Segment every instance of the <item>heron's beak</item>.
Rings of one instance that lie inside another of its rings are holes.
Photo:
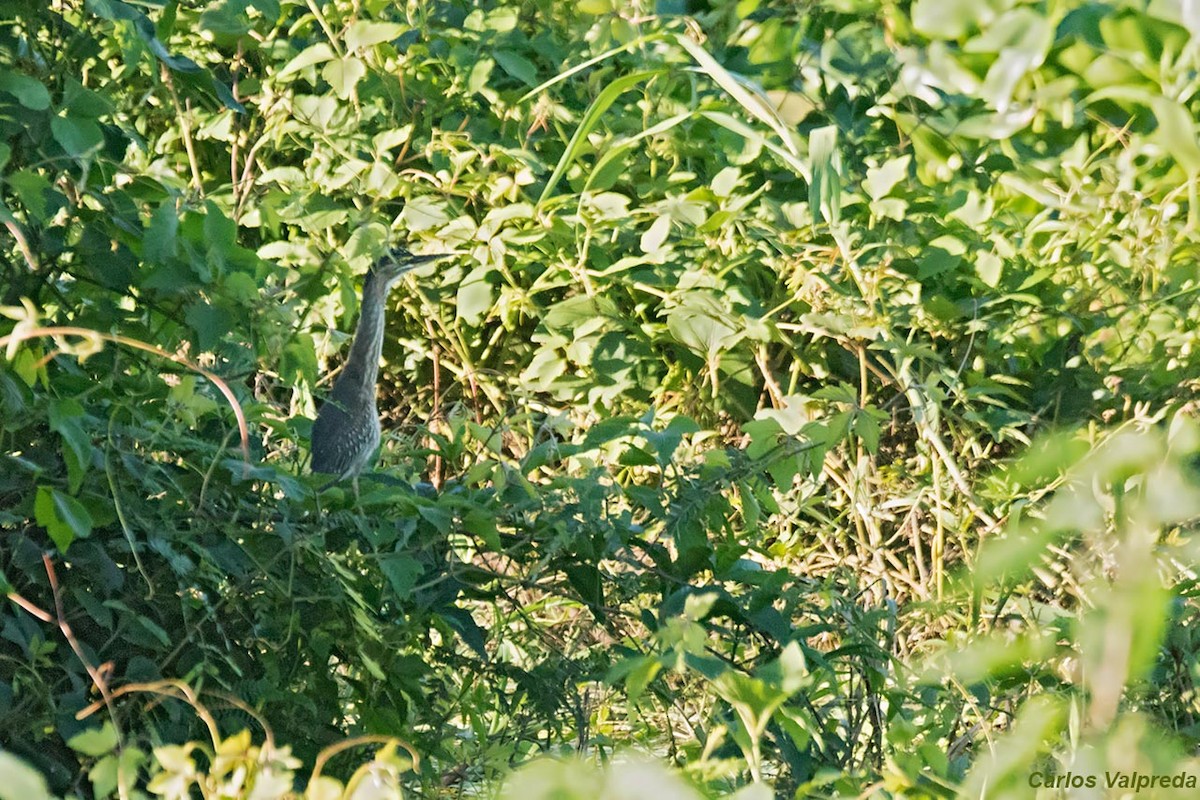
[[[438,254],[433,254],[413,255],[410,262],[413,266],[428,263],[434,261],[453,257],[456,254],[448,253],[442,253]]]

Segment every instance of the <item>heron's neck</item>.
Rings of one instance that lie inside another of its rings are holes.
[[[356,400],[373,401],[382,350],[385,319],[385,302],[391,285],[377,279],[373,273],[368,273],[364,281],[360,314],[348,360],[333,389],[333,396],[341,402]]]

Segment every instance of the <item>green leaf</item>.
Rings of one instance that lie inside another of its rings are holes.
[[[39,485],[35,500],[35,518],[38,524],[45,528],[60,552],[65,552],[76,538],[87,538],[91,534],[93,522],[85,507],[76,499],[51,487]]]
[[[907,177],[909,164],[911,160],[911,155],[905,155],[887,161],[879,167],[868,167],[863,185],[870,197],[876,200],[884,198]]]
[[[989,69],[984,84],[979,91],[992,107],[1002,112],[1008,110],[1016,86],[1024,76],[1041,65],[1054,40],[1054,26],[1044,15],[1028,7],[1018,7],[1007,12],[983,34],[969,41],[964,49],[969,52],[997,52],[998,56]]]
[[[951,253],[940,247],[929,246],[918,260],[917,279],[924,280],[937,276],[954,269],[961,263],[962,257]]]
[[[112,113],[114,109],[112,102],[104,95],[83,86],[78,80],[68,77],[65,83],[63,106],[74,116],[95,119]]]
[[[65,446],[63,453],[68,467],[69,489],[73,494],[79,491],[85,473],[91,466],[93,447],[91,438],[83,429],[84,410],[77,400],[69,398],[51,401],[49,408],[49,422],[51,429],[60,435]]]
[[[595,565],[584,562],[564,566],[563,571],[567,578],[569,583],[578,594],[581,600],[591,606],[599,607],[604,605],[604,599],[602,575]]]
[[[146,15],[119,0],[86,0],[87,9],[105,19],[112,21],[123,21],[131,23],[137,35],[154,55],[171,69],[183,73],[203,73],[204,69],[189,58],[182,56],[175,56],[168,52],[158,37],[156,29]]]
[[[0,800],[53,800],[45,780],[39,772],[11,753],[0,749]]]
[[[394,553],[381,556],[379,560],[380,568],[398,598],[409,598],[418,581],[424,573],[424,569],[420,563],[403,553]]]
[[[51,210],[53,201],[62,196],[56,193],[51,183],[45,176],[28,169],[24,169],[6,176],[7,183],[15,192],[20,203],[26,210],[28,214],[38,221],[44,220]]]
[[[214,305],[202,299],[191,304],[185,314],[186,323],[196,332],[196,345],[202,351],[210,351],[215,348],[234,325],[235,321],[230,313],[223,307]]]
[[[467,610],[454,606],[449,606],[441,609],[439,613],[448,624],[472,650],[482,658],[488,658],[486,647],[486,634],[484,630]]]
[[[513,51],[505,50],[497,50],[492,55],[496,63],[507,73],[511,76],[531,87],[537,85],[537,70],[533,63]]]
[[[661,249],[669,234],[671,218],[664,214],[655,219],[654,223],[641,235],[640,244],[642,251],[648,254],[655,253]]]
[[[55,139],[70,156],[77,158],[84,158],[99,150],[103,142],[103,134],[98,124],[94,120],[84,118],[55,116],[51,120],[51,130]]]
[[[757,88],[752,91],[743,84],[743,80],[728,71],[706,50],[686,33],[674,34],[674,39],[697,63],[701,71],[706,74],[726,92],[748,113],[771,128],[787,152],[794,156],[798,154],[790,129],[779,116],[775,109],[762,99]]]
[[[809,189],[809,199],[810,207],[819,211],[826,221],[831,224],[836,224],[840,220],[841,199],[840,155],[837,149],[837,126],[832,125],[814,129],[810,135],[809,152],[812,178]]]
[[[366,75],[367,69],[362,60],[352,56],[333,60],[327,63],[322,72],[322,76],[331,86],[340,98],[347,99],[352,95],[358,82]]]
[[[425,195],[420,195],[409,200],[406,204],[400,216],[409,231],[418,232],[443,225],[451,218],[447,214],[445,202]]]
[[[960,39],[973,29],[985,25],[997,15],[992,2],[976,0],[915,0],[911,10],[912,26],[918,32],[933,39]]]
[[[37,79],[20,73],[5,69],[0,69],[0,90],[15,96],[20,103],[27,108],[39,111],[49,109],[50,101],[50,94],[44,85]]]
[[[170,197],[161,203],[152,216],[143,239],[143,258],[152,264],[162,265],[175,256],[177,245],[177,233],[179,225],[179,219],[174,200]]]
[[[398,23],[360,20],[351,24],[347,30],[345,38],[345,44],[348,51],[357,52],[367,47],[399,38],[410,27]]]
[[[643,656],[638,659],[636,664],[628,673],[625,679],[626,692],[631,703],[636,703],[650,683],[657,675],[663,666],[658,658],[651,656]]]
[[[591,104],[576,129],[545,186],[538,201],[540,207],[553,193],[566,170],[580,153],[588,135],[604,113],[616,100],[619,96],[636,85],[662,73],[666,70],[661,68],[622,76],[610,82]]]
[[[248,0],[222,0],[211,4],[200,14],[199,28],[219,36],[234,37],[243,36],[253,28],[246,11],[249,6]]]
[[[473,509],[465,515],[463,522],[464,528],[471,533],[477,536],[493,551],[500,552],[502,548],[502,544],[494,515],[477,509]]]
[[[1003,268],[1003,260],[992,252],[983,251],[976,254],[975,266],[977,275],[987,285],[993,288],[997,286],[1002,276]]]
[[[710,612],[715,603],[720,599],[720,594],[715,591],[705,591],[690,594],[685,598],[683,615],[687,619],[694,622],[702,621]]]
[[[488,270],[484,267],[478,267],[467,275],[460,286],[457,293],[456,313],[458,319],[473,327],[478,326],[490,310],[494,302],[494,287],[486,278]]]
[[[1200,144],[1197,140],[1196,123],[1192,115],[1184,106],[1177,102],[1164,97],[1156,97],[1153,101],[1153,110],[1159,125],[1152,136],[1165,151],[1177,161],[1191,179],[1195,179],[1200,173]]]
[[[91,757],[99,757],[115,749],[118,743],[118,737],[113,725],[110,721],[104,723],[102,727],[87,729],[71,737],[67,742],[68,746],[75,751]]]
[[[238,226],[234,221],[227,217],[219,206],[209,199],[205,204],[206,213],[203,224],[203,230],[207,247],[206,256],[207,264],[213,267],[219,272],[225,271],[237,248],[237,240]]]
[[[337,56],[327,42],[319,42],[306,48],[291,60],[277,73],[275,77],[283,77],[311,66],[333,60]]]
[[[410,140],[414,126],[410,123],[399,127],[386,129],[376,134],[372,139],[372,144],[376,151],[382,152],[394,149]]]

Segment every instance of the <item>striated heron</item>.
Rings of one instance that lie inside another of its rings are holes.
[[[405,247],[395,246],[373,264],[364,279],[360,314],[349,356],[327,399],[321,406],[311,434],[312,471],[336,476],[336,480],[353,479],[356,492],[358,475],[373,461],[382,436],[376,398],[376,385],[383,343],[386,298],[401,276],[418,266],[449,256],[445,255],[413,255]]]

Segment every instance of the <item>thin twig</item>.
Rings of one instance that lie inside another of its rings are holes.
[[[173,101],[180,123],[180,132],[188,158],[195,190],[200,197],[204,197],[203,184],[198,159],[196,155],[191,128],[190,117],[191,111],[190,100],[186,101],[185,106],[181,106],[170,71],[164,64],[162,70],[163,82],[167,87]]]
[[[14,220],[8,220],[4,223],[16,242],[31,271],[36,272],[39,270],[39,264],[31,248],[24,230],[20,224]]]
[[[51,587],[58,627],[72,650],[84,667],[99,693],[108,712],[117,738],[117,768],[118,772],[117,787],[121,800],[129,800],[125,776],[125,760],[121,756],[124,750],[124,737],[105,675],[88,661],[66,618],[62,602],[60,588],[54,566],[49,554],[43,553],[42,560]]]
[[[22,596],[15,591],[11,591],[6,594],[7,598],[15,603],[36,618],[44,622],[53,622],[53,616]]]

